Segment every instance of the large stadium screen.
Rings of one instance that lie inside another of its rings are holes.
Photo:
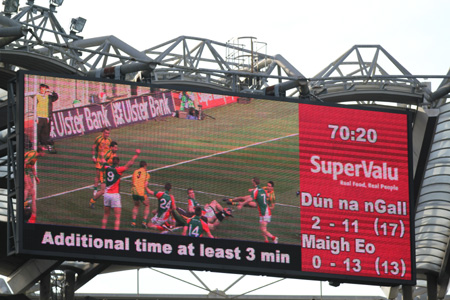
[[[239,94],[207,92],[203,90],[172,88],[25,72],[18,75],[19,116],[23,118],[20,140],[19,166],[22,173],[18,215],[20,240],[18,253],[63,259],[112,262],[122,264],[194,269],[384,285],[415,283],[412,221],[411,223],[410,128],[409,113],[388,110],[366,109],[301,101],[247,98]]]

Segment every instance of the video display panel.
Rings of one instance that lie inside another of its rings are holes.
[[[385,285],[415,283],[412,221],[410,214],[410,131],[408,113],[383,110],[364,110],[356,107],[323,105],[319,103],[250,98],[237,94],[214,94],[195,89],[185,90],[135,84],[31,73],[19,73],[19,115],[23,117],[23,153],[19,153],[19,165],[23,170],[22,210],[19,210],[20,253],[93,261],[106,261],[126,264],[195,269]]]

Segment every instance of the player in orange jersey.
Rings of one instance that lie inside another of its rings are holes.
[[[36,202],[35,181],[38,185],[40,183],[40,179],[37,177],[36,166],[37,159],[45,154],[42,148],[38,148],[38,150],[30,150],[25,153],[24,158],[24,204],[26,205],[28,204],[27,200],[28,196],[31,196],[31,216],[28,221],[28,223],[36,223],[36,214],[37,210],[36,206]]]
[[[110,128],[103,128],[101,135],[97,136],[92,146],[92,159],[94,163],[96,168],[96,172],[94,182],[94,197],[97,192],[98,186],[101,181],[102,160],[104,156],[109,149],[110,145],[112,141],[110,137]],[[93,209],[95,204],[95,199],[91,199],[89,206]]]
[[[150,194],[154,193],[148,188],[148,183],[150,179],[150,175],[147,171],[147,165],[146,161],[141,161],[138,169],[133,172],[132,181],[132,198],[134,202],[134,206],[132,212],[132,221],[131,226],[136,228],[136,221],[139,208],[141,201],[144,206],[144,212],[142,224],[142,227],[147,228],[148,219],[147,221],[150,210],[148,195],[146,193]]]

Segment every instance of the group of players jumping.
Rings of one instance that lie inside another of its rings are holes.
[[[231,208],[224,208],[215,200],[202,206],[195,198],[195,191],[191,188],[187,188],[188,200],[187,210],[177,207],[174,197],[171,193],[172,183],[165,183],[164,191],[156,192],[148,188],[150,178],[146,161],[140,161],[139,166],[132,174],[132,197],[133,203],[131,227],[137,227],[137,218],[141,202],[144,207],[143,218],[141,224],[142,228],[152,228],[162,232],[166,232],[181,228],[183,229],[183,235],[199,237],[206,236],[213,238],[211,231],[227,218],[233,216]],[[94,194],[89,203],[90,208],[95,209],[97,199],[103,196],[104,215],[102,219],[101,228],[106,229],[111,211],[114,216],[114,230],[120,230],[122,206],[120,191],[121,176],[132,166],[141,153],[140,149],[136,149],[132,158],[125,165],[120,166],[120,160],[117,154],[119,144],[110,138],[110,128],[104,128],[96,138],[92,146],[92,160],[95,165],[96,171],[94,183]],[[265,187],[261,188],[259,178],[255,177],[252,180],[253,188],[249,189],[250,195],[230,199],[226,198],[222,199],[229,205],[236,205],[238,210],[245,206],[258,208],[260,219],[260,228],[266,242],[278,243],[278,238],[270,233],[267,229],[267,225],[271,222],[271,211],[274,207],[275,201],[274,183],[270,180]],[[39,183],[34,166],[39,156],[43,155],[41,151],[33,151],[25,154],[25,185],[34,178]],[[148,195],[155,196],[158,202],[158,207],[153,212],[154,216],[149,220],[150,206]],[[28,222],[33,224],[36,220],[36,213],[35,194],[32,194],[32,215]],[[30,189],[25,189],[25,199],[32,192]]]

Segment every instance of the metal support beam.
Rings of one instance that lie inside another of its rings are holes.
[[[402,286],[402,288],[403,300],[413,300],[413,287],[411,286]]]
[[[101,264],[95,263],[87,270],[81,273],[78,273],[78,276],[75,285],[75,290],[77,290],[96,276],[104,271],[109,267],[110,267],[110,264],[102,263]]]
[[[40,286],[39,284],[40,291],[40,295],[39,299],[42,300],[46,300],[51,299],[51,283],[50,285],[51,279],[50,281],[51,277],[49,273],[48,272],[40,281]]]
[[[28,261],[21,267],[9,277],[8,283],[10,287],[14,294],[24,293],[36,283],[47,275],[61,263],[55,260],[32,259]]]
[[[308,96],[310,92],[309,89],[308,85],[308,81],[307,79],[303,77],[299,77],[298,79],[286,81],[278,84],[267,87],[263,90],[265,95],[280,96],[284,95],[287,90],[300,87],[300,96]]]
[[[427,281],[427,292],[428,300],[437,300],[437,289],[438,291],[437,284],[437,277],[436,275],[432,273],[428,273],[427,275],[426,273]]]
[[[7,180],[6,184],[7,190],[8,214],[7,231],[7,248],[8,254],[14,254],[17,248],[16,218],[15,211],[14,202],[17,198],[16,189],[18,186],[16,156],[15,154],[16,150],[16,144],[17,140],[15,132],[16,126],[16,104],[14,96],[14,86],[11,81],[8,85],[7,123]]]
[[[65,273],[65,282],[64,291],[65,299],[68,300],[72,300],[74,299],[75,289],[75,284],[76,272],[72,270],[66,270]]]

